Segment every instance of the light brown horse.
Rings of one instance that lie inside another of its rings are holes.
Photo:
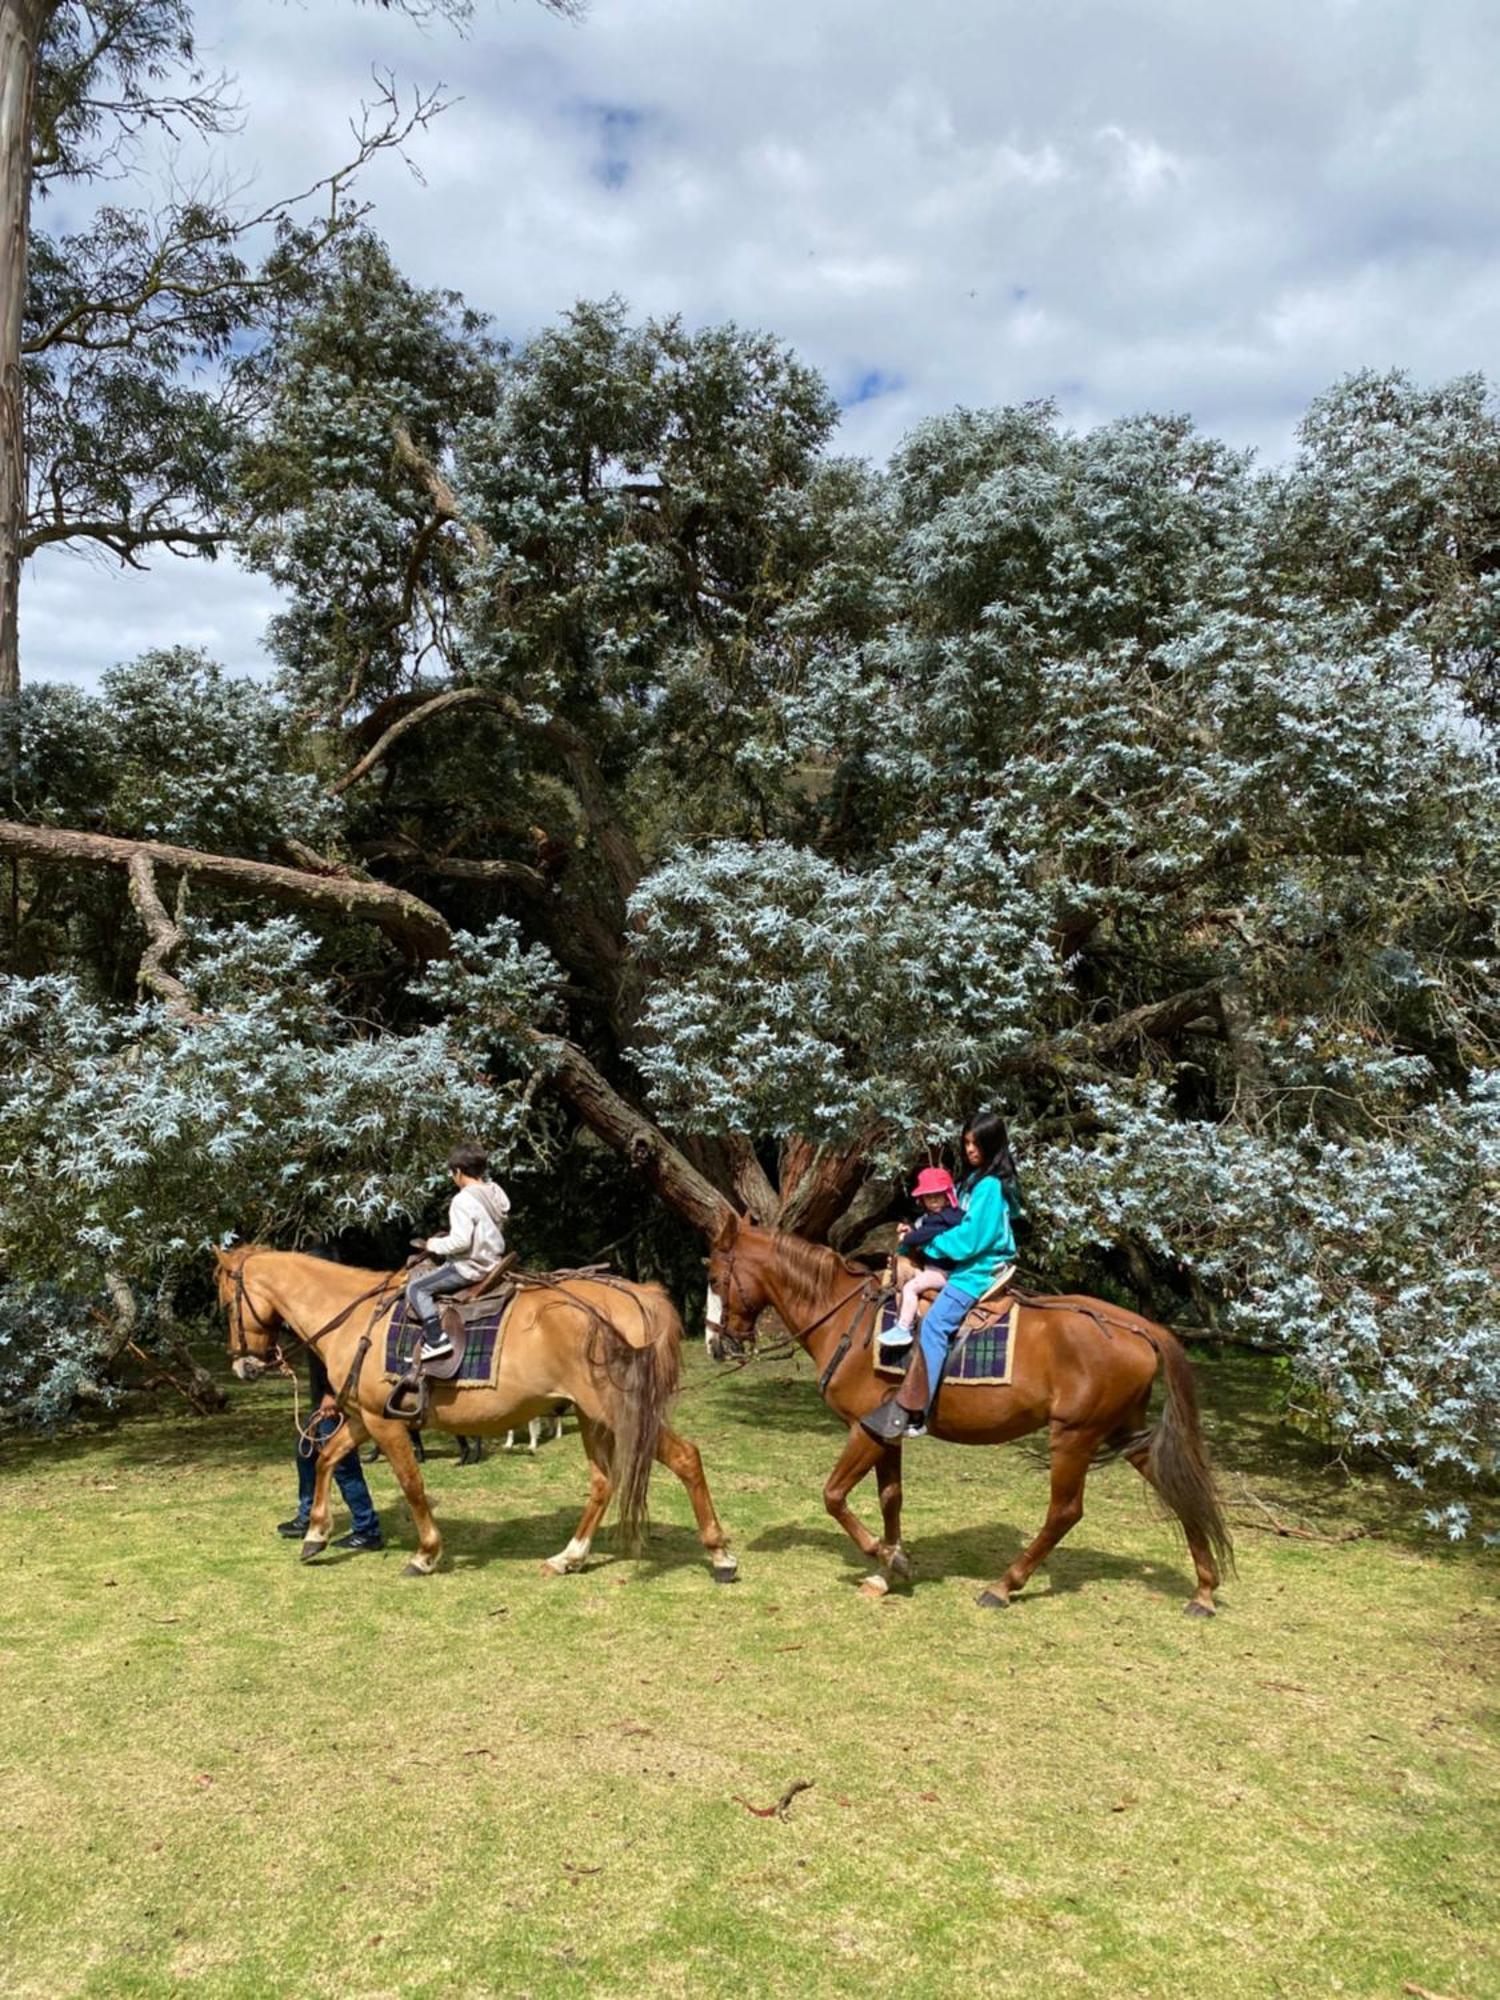
[[[1212,1616],[1221,1566],[1232,1566],[1231,1542],[1202,1438],[1191,1366],[1172,1332],[1122,1308],[1071,1296],[1021,1306],[1012,1335],[1012,1380],[1007,1386],[943,1385],[928,1425],[932,1436],[961,1444],[1002,1444],[1049,1426],[1051,1435],[1051,1501],[1041,1532],[976,1599],[984,1608],[1003,1608],[1082,1515],[1085,1476],[1100,1450],[1126,1457],[1183,1525],[1199,1587],[1185,1608],[1191,1616]],[[901,1445],[878,1442],[858,1422],[892,1394],[895,1386],[874,1374],[878,1281],[864,1267],[789,1234],[761,1229],[731,1215],[722,1226],[709,1259],[708,1351],[718,1360],[753,1344],[758,1316],[771,1306],[819,1369],[819,1390],[833,1412],[851,1427],[848,1442],[824,1487],[825,1506],[863,1552],[881,1566],[860,1588],[876,1596],[912,1573],[901,1543]],[[871,1470],[877,1470],[884,1534],[878,1541],[849,1508],[849,1494]],[[1147,1428],[1148,1403],[1158,1371],[1165,1377],[1165,1403],[1156,1426]]]
[[[665,1414],[679,1381],[682,1329],[677,1310],[660,1286],[570,1277],[525,1287],[509,1309],[495,1387],[432,1383],[429,1422],[464,1437],[501,1435],[567,1399],[575,1404],[590,1471],[589,1493],[576,1532],[563,1550],[543,1563],[544,1574],[561,1575],[580,1569],[613,1495],[628,1548],[638,1549],[653,1460],[664,1462],[686,1487],[716,1581],[734,1581],[738,1569],[713,1506],[697,1448],[665,1426]],[[252,1381],[280,1359],[279,1335],[286,1329],[320,1355],[346,1420],[321,1450],[302,1558],[308,1561],[323,1552],[329,1537],[331,1474],[339,1459],[372,1437],[394,1471],[414,1516],[420,1546],[404,1574],[425,1576],[437,1568],[443,1548],[405,1422],[383,1416],[389,1385],[384,1378],[385,1325],[407,1275],[355,1269],[311,1256],[252,1245],[216,1252],[218,1294],[228,1316],[233,1372]]]

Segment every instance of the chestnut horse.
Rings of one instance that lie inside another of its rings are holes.
[[[561,1399],[575,1404],[591,1473],[588,1496],[576,1532],[563,1550],[543,1563],[544,1574],[561,1575],[580,1569],[613,1495],[628,1548],[638,1549],[653,1460],[664,1462],[686,1487],[716,1581],[733,1582],[738,1568],[714,1509],[697,1448],[667,1428],[663,1418],[679,1381],[682,1328],[676,1308],[660,1286],[568,1277],[527,1284],[509,1308],[495,1387],[432,1383],[429,1421],[462,1437],[496,1436],[550,1411]],[[346,1419],[320,1452],[302,1559],[319,1556],[329,1537],[331,1474],[338,1461],[369,1437],[376,1442],[399,1481],[416,1523],[420,1546],[404,1574],[425,1576],[437,1568],[443,1549],[405,1422],[385,1417],[384,1336],[390,1309],[403,1290],[406,1274],[360,1270],[306,1255],[252,1245],[216,1252],[218,1296],[228,1315],[233,1373],[252,1381],[280,1360],[279,1334],[285,1329],[319,1353]]]
[[[1051,1427],[1051,1499],[1042,1531],[976,1599],[984,1608],[1002,1608],[1083,1514],[1083,1491],[1088,1469],[1100,1450],[1125,1457],[1155,1490],[1182,1525],[1197,1573],[1197,1589],[1185,1609],[1191,1616],[1212,1617],[1221,1566],[1232,1566],[1231,1542],[1202,1438],[1191,1366],[1172,1332],[1124,1309],[1079,1296],[1022,1304],[1013,1327],[1011,1382],[1005,1386],[943,1385],[928,1425],[933,1436],[964,1445],[999,1444]],[[756,1227],[731,1214],[720,1228],[709,1261],[708,1348],[715,1360],[753,1345],[758,1316],[771,1306],[819,1370],[819,1392],[851,1434],[824,1488],[825,1506],[861,1550],[881,1567],[860,1587],[875,1596],[912,1573],[901,1543],[901,1444],[877,1441],[858,1422],[894,1393],[896,1385],[875,1375],[874,1331],[881,1287],[866,1268],[792,1235]],[[877,1470],[884,1534],[878,1541],[847,1505],[850,1493],[871,1470]],[[1165,1405],[1154,1428],[1145,1420],[1157,1373],[1164,1377]]]

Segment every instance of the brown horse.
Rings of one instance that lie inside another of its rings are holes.
[[[591,1474],[589,1492],[576,1532],[563,1550],[543,1563],[544,1574],[560,1575],[580,1569],[613,1495],[628,1548],[638,1549],[653,1460],[664,1462],[686,1486],[716,1581],[733,1582],[738,1568],[714,1509],[697,1448],[667,1428],[663,1417],[679,1380],[682,1327],[673,1302],[659,1286],[569,1278],[527,1286],[514,1299],[506,1323],[495,1387],[433,1383],[429,1421],[462,1437],[498,1436],[569,1399],[576,1407]],[[286,1329],[320,1355],[346,1419],[321,1451],[302,1559],[315,1558],[328,1544],[332,1467],[367,1438],[373,1438],[396,1475],[416,1522],[420,1547],[404,1573],[423,1576],[436,1569],[443,1549],[405,1423],[383,1415],[389,1387],[383,1376],[385,1325],[407,1274],[359,1270],[310,1256],[252,1245],[216,1253],[218,1296],[228,1315],[233,1372],[252,1381],[280,1359],[279,1334]]]
[[[1082,1515],[1085,1475],[1100,1449],[1127,1458],[1181,1522],[1197,1572],[1198,1588],[1185,1608],[1191,1616],[1212,1616],[1221,1566],[1232,1566],[1231,1543],[1202,1438],[1191,1366],[1172,1332],[1128,1311],[1085,1298],[1066,1297],[1021,1306],[1012,1335],[1012,1380],[1006,1387],[943,1385],[930,1421],[931,1435],[961,1444],[999,1444],[1051,1427],[1051,1500],[1042,1531],[976,1599],[985,1608],[1003,1608]],[[789,1234],[764,1230],[731,1215],[722,1226],[709,1259],[708,1351],[716,1360],[753,1344],[757,1317],[770,1305],[819,1369],[819,1389],[832,1411],[851,1427],[848,1442],[824,1488],[825,1506],[863,1552],[881,1566],[861,1587],[872,1596],[912,1573],[901,1543],[901,1446],[872,1439],[858,1422],[891,1395],[894,1387],[874,1373],[878,1282],[864,1267]],[[877,1469],[885,1536],[878,1541],[847,1505],[850,1493],[872,1469]],[[1165,1403],[1158,1424],[1147,1429],[1147,1407],[1158,1370],[1165,1376]]]

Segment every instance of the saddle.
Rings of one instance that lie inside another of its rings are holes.
[[[437,1300],[440,1323],[452,1346],[448,1356],[424,1362],[419,1358],[420,1350],[414,1352],[410,1365],[390,1390],[383,1414],[418,1428],[427,1420],[431,1383],[449,1381],[458,1375],[464,1363],[470,1321],[503,1312],[518,1288],[515,1253],[510,1252],[462,1290]],[[422,1262],[436,1261],[430,1258],[414,1260],[413,1269]]]
[[[1016,1265],[1001,1266],[990,1286],[969,1311],[954,1335],[950,1349],[950,1362],[960,1343],[991,1324],[1012,1300],[1019,1297],[1015,1285]],[[876,1338],[876,1360],[878,1369],[885,1371],[903,1369],[912,1356],[917,1332],[932,1302],[929,1298],[920,1305],[916,1328],[909,1332],[896,1325],[894,1294],[888,1298],[881,1316]]]

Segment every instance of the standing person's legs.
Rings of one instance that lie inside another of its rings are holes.
[[[277,1525],[277,1533],[286,1539],[301,1539],[305,1532],[310,1514],[315,1484],[317,1445],[309,1449],[308,1441],[299,1435],[296,1448],[296,1461],[298,1485],[298,1501],[295,1516]]]
[[[334,1477],[341,1496],[351,1515],[351,1533],[363,1540],[377,1542],[382,1539],[382,1527],[356,1451],[352,1451],[334,1467]],[[329,1419],[322,1434],[323,1440],[332,1435],[338,1424],[339,1419]]]

